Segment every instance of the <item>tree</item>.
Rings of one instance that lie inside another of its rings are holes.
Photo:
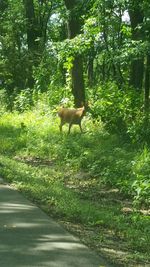
[[[28,75],[29,73],[28,79],[27,86],[31,88],[33,88],[34,84],[33,71],[33,67],[38,65],[39,64],[45,47],[46,41],[47,26],[52,10],[52,2],[48,0],[44,1],[42,0],[38,1],[28,0],[23,0],[25,10],[26,22],[27,42],[29,58],[29,64],[28,69],[29,67]]]
[[[124,82],[123,71],[124,73],[124,66],[125,66],[124,62],[121,62],[121,50],[123,47],[125,40],[125,36],[123,28],[125,28],[125,24],[122,20],[123,15],[125,10],[125,5],[124,1],[120,2],[121,1],[110,1],[102,0],[100,1],[98,0],[94,2],[92,11],[91,16],[95,18],[96,21],[94,27],[97,27],[98,30],[94,41],[94,47],[96,47],[95,52],[93,55],[95,59],[96,67],[94,76],[98,78],[97,82],[105,82],[111,79],[116,81],[119,86]]]
[[[22,3],[18,2],[14,2],[9,0],[5,1],[2,1],[0,7],[1,12],[0,23],[0,48],[1,58],[0,63],[1,61],[0,68],[1,68],[0,73],[2,79],[5,87],[8,91],[12,93],[15,87],[24,87],[26,71],[24,71],[26,62],[25,53],[24,31],[23,8]]]
[[[148,54],[146,58],[145,74],[145,86],[144,84],[145,90],[145,96],[144,94],[145,98],[144,96],[145,104],[145,110],[147,114],[149,112],[150,102],[150,54]]]
[[[138,0],[132,0],[130,3],[129,8],[129,12],[131,24],[132,34],[132,40],[136,41],[143,40],[142,24],[143,22],[144,16],[142,8],[142,2],[144,1],[139,2]],[[134,58],[131,63],[131,67],[130,80],[131,85],[135,88],[139,90],[141,90],[143,85],[143,81],[144,65],[144,57],[142,56],[138,58]]]
[[[145,107],[145,111],[148,115],[149,111],[150,105],[150,53],[149,49],[150,43],[150,22],[149,18],[150,16],[149,1],[147,0],[143,2],[143,12],[144,10],[145,21],[143,26],[145,35],[146,50],[145,55],[146,53],[145,68],[145,75],[144,92],[145,92],[144,95]]]
[[[77,54],[74,56],[73,65],[73,66],[71,70],[72,86],[72,94],[73,92],[75,106],[78,107],[82,106],[83,103],[85,103],[85,92],[83,74],[83,62],[82,55]],[[81,29],[82,22],[81,21],[81,17],[79,11],[80,6],[82,10],[82,6],[79,5],[79,1],[69,0],[64,0],[66,7],[69,12],[69,16],[67,25],[68,31],[68,38],[71,39],[75,37],[76,35],[80,33]]]

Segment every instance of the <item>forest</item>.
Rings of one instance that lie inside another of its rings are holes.
[[[150,113],[150,5],[149,0],[24,0],[0,0],[0,175],[34,202],[38,204],[44,211],[60,222],[70,231],[78,235],[83,242],[118,266],[149,266],[150,262]],[[77,126],[73,125],[69,135],[67,123],[60,134],[60,119],[57,114],[60,107],[77,109],[84,106],[85,112],[82,121],[83,134]]]

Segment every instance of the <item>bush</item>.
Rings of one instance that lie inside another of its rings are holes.
[[[2,113],[6,110],[7,106],[7,94],[5,89],[0,89],[0,105],[1,109],[0,107],[0,113]]]
[[[32,93],[31,89],[27,88],[21,91],[21,92],[17,94],[14,100],[14,108],[16,111],[23,112],[30,109],[33,103],[32,98]]]
[[[132,170],[135,177],[135,179],[132,185],[132,187],[135,193],[134,202],[135,204],[144,203],[148,205],[150,204],[150,152],[148,148],[146,147],[144,147],[144,149],[138,153],[138,154],[133,162],[133,166]]]
[[[104,122],[106,126],[109,131],[121,134],[125,134],[132,138],[132,140],[136,140],[142,134],[138,128],[139,124],[142,124],[144,120],[144,115],[142,109],[142,95],[140,95],[134,90],[129,88],[119,89],[117,85],[113,83],[109,83],[97,88],[94,93],[94,96],[92,96],[91,111],[93,119],[100,119]],[[137,134],[138,131],[138,136]]]

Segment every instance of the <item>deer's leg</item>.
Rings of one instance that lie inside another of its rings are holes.
[[[81,123],[80,121],[79,125],[81,133],[83,133],[82,126],[81,128]]]
[[[72,123],[69,123],[69,127],[68,134],[70,134],[71,126],[72,128]]]
[[[60,128],[60,132],[62,132],[62,127],[64,124],[65,123],[61,120],[59,127]]]

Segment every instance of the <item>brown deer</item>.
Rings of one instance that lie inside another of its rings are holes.
[[[59,116],[61,121],[60,122],[60,132],[62,132],[62,126],[66,123],[70,124],[69,125],[69,129],[68,134],[70,133],[71,128],[73,124],[79,125],[81,132],[83,132],[82,129],[81,125],[81,121],[83,117],[85,114],[85,108],[84,106],[80,108],[65,108],[63,107],[58,110],[58,116]]]

